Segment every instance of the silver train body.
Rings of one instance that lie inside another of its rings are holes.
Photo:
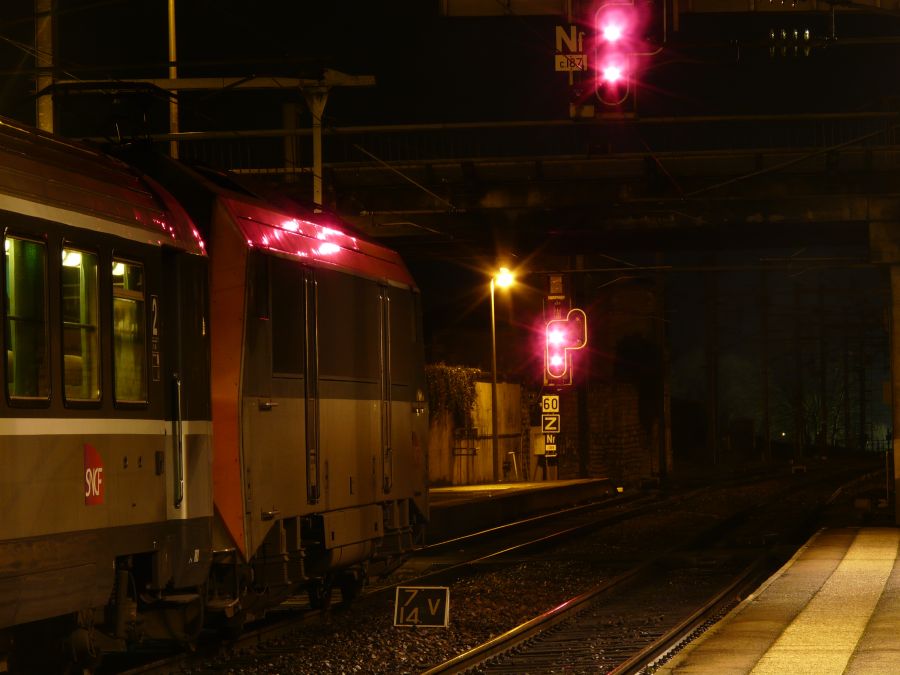
[[[418,290],[396,253],[357,239],[282,199],[262,198],[216,174],[201,174],[164,158],[141,152],[119,158],[0,120],[0,209],[4,238],[4,395],[0,401],[0,655],[10,670],[39,671],[66,659],[88,667],[102,651],[121,650],[148,638],[191,642],[204,624],[235,630],[289,596],[306,592],[314,604],[327,602],[333,586],[350,598],[368,575],[387,570],[417,545],[427,516],[427,424]]]

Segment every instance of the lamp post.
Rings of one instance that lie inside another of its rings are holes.
[[[497,360],[496,337],[495,290],[495,286],[506,288],[512,285],[514,278],[512,273],[508,268],[502,267],[491,277],[490,284],[491,314],[492,380],[491,394],[492,442],[493,464],[493,482],[499,482],[501,475],[501,460],[498,441],[498,413],[497,390]]]

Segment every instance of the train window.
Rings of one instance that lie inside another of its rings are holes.
[[[319,372],[321,377],[373,382],[378,380],[381,366],[380,361],[381,303],[377,283],[346,274],[327,270],[317,271],[318,286],[318,310]]]
[[[50,392],[49,376],[47,303],[46,284],[46,247],[43,243],[7,236],[4,240],[5,255],[6,371],[7,392],[11,399],[48,399]]]
[[[144,270],[142,265],[122,260],[114,259],[112,265],[113,295],[113,313],[114,391],[116,402],[147,402],[148,383],[146,357],[146,319],[144,287]]]
[[[303,375],[305,335],[304,326],[304,311],[302,291],[302,272],[300,267],[291,261],[271,258],[271,318],[272,340],[272,368],[274,374],[287,375]]]
[[[61,282],[62,290],[62,313],[63,331],[62,335],[64,392],[67,401],[100,401],[100,365],[98,319],[98,255],[89,252],[72,248],[64,248],[62,252]]]
[[[412,373],[412,366],[416,353],[415,345],[416,337],[414,308],[412,294],[408,291],[389,287],[388,294],[390,301],[390,358],[392,383],[396,385],[409,384]]]

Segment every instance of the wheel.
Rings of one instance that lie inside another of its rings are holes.
[[[319,610],[326,610],[330,607],[332,598],[332,583],[330,578],[320,579],[311,581],[307,589],[309,601],[311,608]]]
[[[246,612],[242,609],[230,617],[225,618],[218,626],[218,633],[225,639],[231,641],[236,640],[243,632],[246,621]]]
[[[341,593],[341,600],[344,605],[348,605],[361,593],[365,583],[365,578],[362,574],[348,573],[341,577],[339,584],[339,588]]]

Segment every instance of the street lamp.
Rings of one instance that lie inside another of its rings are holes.
[[[492,405],[491,413],[492,419],[492,428],[493,476],[494,482],[499,482],[501,474],[501,462],[498,441],[497,364],[495,302],[495,285],[505,289],[514,283],[514,277],[511,271],[506,267],[502,267],[491,277],[490,284],[491,311],[492,379],[491,397]]]

